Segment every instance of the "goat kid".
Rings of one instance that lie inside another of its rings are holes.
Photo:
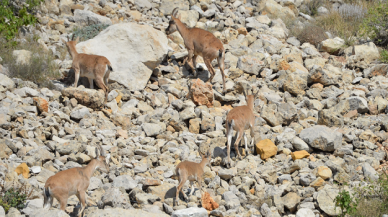
[[[203,160],[199,163],[187,161],[184,161],[178,164],[175,170],[175,175],[178,177],[179,183],[176,190],[176,197],[175,201],[176,205],[179,205],[179,192],[183,192],[182,193],[186,201],[188,200],[187,196],[185,194],[182,189],[187,180],[190,180],[191,190],[190,194],[192,195],[194,191],[194,181],[197,181],[199,189],[202,193],[202,176],[204,172],[204,167],[207,165],[211,166],[210,165],[211,156],[211,152],[209,151],[204,155],[200,154]]]
[[[236,139],[234,145],[236,151],[238,155],[239,159],[241,159],[240,153],[238,149],[238,146],[241,140],[242,136],[244,136],[245,144],[245,149],[248,154],[248,149],[247,144],[248,144],[246,135],[244,131],[250,128],[250,134],[252,139],[251,144],[253,147],[254,139],[254,131],[255,117],[258,116],[253,113],[254,105],[254,101],[256,96],[258,92],[254,95],[246,95],[245,91],[243,90],[244,95],[247,103],[247,105],[241,106],[236,107],[229,111],[226,118],[226,124],[227,146],[227,167],[231,167],[230,150],[233,134],[233,130],[237,131],[236,135]]]
[[[64,211],[66,207],[68,198],[73,195],[77,196],[82,206],[81,210],[79,212],[78,216],[83,216],[83,212],[86,206],[86,199],[87,195],[86,192],[90,183],[90,179],[96,169],[99,169],[103,172],[108,173],[109,171],[108,161],[103,150],[100,145],[96,150],[96,158],[91,160],[87,166],[83,167],[78,167],[65,170],[61,171],[47,179],[43,192],[44,200],[44,208],[47,209],[51,207],[53,203],[53,198],[56,198],[60,204],[60,209]]]
[[[65,43],[73,61],[72,66],[75,72],[75,80],[74,87],[77,87],[78,83],[79,77],[87,77],[89,81],[90,87],[93,90],[93,79],[95,80],[98,87],[102,89],[105,93],[105,99],[104,104],[106,104],[109,90],[107,86],[110,73],[113,71],[110,61],[106,57],[97,55],[86,54],[82,53],[78,53],[76,49],[76,45],[79,40],[79,36],[74,42],[74,34],[71,41],[68,37],[68,42],[62,39],[63,43]]]
[[[221,41],[208,31],[202,29],[196,28],[187,28],[180,20],[180,14],[177,18],[178,8],[175,8],[172,12],[171,19],[168,27],[166,30],[167,36],[177,31],[179,32],[182,37],[184,41],[185,46],[188,51],[188,60],[187,62],[192,70],[195,78],[197,77],[196,66],[196,59],[198,55],[202,56],[205,63],[211,75],[211,76],[208,82],[212,81],[215,75],[215,71],[211,63],[217,57],[218,64],[222,75],[223,83],[223,94],[226,91],[225,86],[225,77],[224,68],[225,50]]]

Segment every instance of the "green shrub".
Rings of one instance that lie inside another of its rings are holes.
[[[29,189],[25,186],[27,185],[22,185],[19,187],[14,186],[11,188],[7,190],[5,190],[4,184],[0,184],[1,189],[0,194],[0,204],[4,209],[7,214],[8,210],[12,207],[13,207],[19,210],[25,208],[25,204],[27,199],[31,196],[33,190],[31,188],[30,192]]]
[[[53,88],[51,80],[54,79],[59,78],[60,76],[58,65],[54,62],[55,58],[51,51],[45,51],[37,41],[37,36],[32,37],[27,37],[25,42],[19,43],[12,47],[0,41],[0,56],[2,60],[1,64],[8,69],[8,73],[10,77],[15,77],[24,80],[32,81],[42,87]],[[27,50],[33,53],[29,61],[24,64],[17,63],[13,55],[13,50]]]
[[[24,5],[20,8],[16,8],[12,2],[8,0],[0,0],[0,33],[6,38],[8,42],[16,37],[20,28],[20,27],[28,25],[34,25],[37,21],[37,20],[33,13],[35,9],[43,0],[27,0],[25,1],[28,6]],[[14,40],[13,42],[14,46],[16,43]]]
[[[304,3],[306,10],[303,10],[302,12],[309,15],[314,16],[318,15],[318,8],[327,4],[327,1],[325,0],[312,0],[304,2]]]
[[[365,19],[364,20],[362,27],[362,34],[369,37],[373,40],[374,40],[377,45],[386,46],[388,45],[388,2],[386,1],[382,1],[377,3],[368,9],[368,13]]]
[[[340,192],[334,201],[336,206],[341,208],[342,212],[340,216],[342,217],[346,216],[359,217],[372,217],[381,216],[388,213],[388,175],[384,172],[377,181],[371,182],[366,185],[361,186],[360,184],[351,190],[355,193],[351,194],[349,192],[344,190]]]
[[[388,50],[385,50],[385,49],[381,51],[380,54],[380,60],[384,63],[388,63]]]
[[[73,33],[75,40],[78,36],[79,37],[79,41],[85,41],[93,38],[98,35],[98,34],[109,26],[110,25],[102,24],[92,24],[94,25],[87,26],[80,29],[75,29]]]

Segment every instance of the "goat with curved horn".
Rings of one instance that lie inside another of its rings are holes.
[[[177,31],[179,32],[183,39],[186,47],[188,51],[188,60],[187,62],[192,70],[195,78],[197,76],[196,67],[196,60],[198,56],[202,56],[205,63],[211,75],[208,82],[212,81],[215,75],[215,71],[211,63],[217,57],[218,64],[222,75],[223,83],[223,93],[227,92],[226,91],[225,84],[224,62],[225,58],[225,50],[221,41],[208,31],[202,29],[196,28],[189,28],[184,25],[180,20],[180,16],[177,17],[178,13],[178,8],[174,8],[172,12],[171,17],[168,28],[166,29],[166,33],[169,35]]]

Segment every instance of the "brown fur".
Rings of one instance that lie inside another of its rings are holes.
[[[246,98],[247,105],[234,108],[227,114],[226,121],[226,133],[228,141],[227,146],[227,154],[228,156],[227,163],[230,167],[231,160],[230,159],[230,150],[231,142],[233,134],[233,130],[237,131],[237,137],[234,146],[239,158],[241,159],[241,156],[238,147],[242,137],[244,134],[245,146],[247,153],[248,151],[247,144],[247,140],[246,136],[244,132],[245,130],[250,129],[250,133],[252,138],[252,146],[254,142],[254,131],[255,117],[258,116],[253,113],[255,95],[250,95],[246,96],[244,91],[243,93]]]
[[[204,167],[210,163],[211,155],[210,151],[206,155],[202,155],[202,161],[199,163],[187,161],[184,161],[178,164],[175,171],[176,176],[178,176],[179,184],[177,187],[176,194],[176,198],[175,203],[179,205],[179,192],[183,192],[182,193],[185,198],[187,201],[187,197],[182,190],[183,186],[187,180],[189,180],[192,187],[191,190],[191,194],[193,194],[194,190],[193,181],[197,181],[200,191],[202,191],[202,176],[204,172]]]
[[[223,91],[225,94],[225,79],[224,68],[225,50],[221,41],[218,39],[211,33],[205,30],[197,28],[187,28],[180,20],[180,15],[177,19],[176,16],[179,8],[175,8],[172,13],[170,22],[166,32],[168,35],[174,33],[172,32],[178,31],[184,40],[184,43],[188,51],[188,61],[187,61],[195,76],[197,75],[196,70],[196,59],[198,55],[202,56],[205,63],[208,69],[211,74],[211,76],[208,82],[211,82],[215,75],[215,71],[211,64],[212,60],[217,58],[219,67],[222,74],[223,84]]]
[[[76,50],[76,45],[79,39],[78,37],[75,41],[71,41],[67,42],[62,39],[62,40],[66,45],[71,56],[73,60],[72,67],[75,72],[75,80],[74,87],[77,87],[78,83],[79,77],[85,77],[89,78],[90,88],[93,89],[93,79],[95,80],[98,87],[102,89],[105,93],[105,99],[104,104],[106,104],[109,90],[107,86],[110,73],[112,70],[110,61],[105,57],[97,55],[94,55],[79,53]]]
[[[61,171],[54,175],[48,178],[45,184],[44,191],[44,207],[47,208],[51,207],[53,202],[53,198],[56,198],[60,204],[60,209],[65,210],[67,203],[68,198],[73,195],[77,196],[82,206],[81,210],[79,212],[78,216],[83,216],[83,212],[86,206],[86,192],[90,183],[90,179],[94,172],[97,168],[101,168],[105,172],[109,172],[109,167],[106,162],[105,156],[99,156],[97,153],[97,158],[90,161],[90,162],[87,166],[83,167],[72,168],[67,170]],[[101,147],[99,147],[100,153],[104,155]]]

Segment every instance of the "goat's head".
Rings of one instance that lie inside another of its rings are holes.
[[[244,88],[243,89],[243,93],[246,100],[247,104],[249,104],[253,105],[255,99],[259,92],[260,91],[255,92],[257,93],[253,95],[253,89],[252,91],[252,95],[246,95]]]
[[[178,10],[178,8],[174,8],[174,9],[171,14],[171,19],[170,19],[168,28],[166,30],[166,34],[169,35],[175,32],[176,30],[177,32],[177,28],[176,21],[179,20],[180,20],[180,14],[177,18]]]
[[[68,35],[67,37],[68,41],[67,43],[63,38],[62,41],[66,46],[69,51],[74,48],[75,48],[75,47],[79,40],[79,38],[78,36],[74,42],[74,37],[75,35],[73,34],[71,41]]]
[[[97,164],[96,169],[98,169],[103,172],[108,173],[109,173],[109,169],[108,160],[109,160],[106,156],[104,151],[100,145],[99,144],[97,149],[96,147],[96,159],[98,163]]]
[[[206,165],[210,166],[211,158],[212,152],[211,154],[210,148],[205,155],[204,153],[204,155],[200,153],[201,157],[202,157],[202,161],[205,161],[205,165]]]

